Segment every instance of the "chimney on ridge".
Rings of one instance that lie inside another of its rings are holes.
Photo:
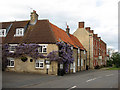
[[[70,29],[68,25],[67,24],[66,32],[69,36],[69,33]]]
[[[78,28],[84,28],[84,22],[79,22],[78,24]]]
[[[31,12],[30,18],[31,16],[30,23],[31,25],[35,25],[38,19],[38,15],[39,16],[34,9],[33,12]]]

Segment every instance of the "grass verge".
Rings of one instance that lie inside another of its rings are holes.
[[[120,68],[112,67],[113,68],[109,68],[106,70],[120,70]]]

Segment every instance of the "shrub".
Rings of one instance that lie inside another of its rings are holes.
[[[100,67],[101,66],[97,65],[96,64],[95,69],[100,69]]]

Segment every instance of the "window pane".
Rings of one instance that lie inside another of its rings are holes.
[[[39,52],[42,52],[42,46],[39,47]]]
[[[11,61],[11,66],[14,66],[14,61]]]
[[[47,52],[47,49],[45,48],[43,48],[43,52]]]
[[[40,67],[43,67],[43,63],[40,63]]]
[[[15,46],[11,46],[10,49],[10,51],[15,51]]]
[[[10,66],[10,60],[8,60],[8,66]]]
[[[36,63],[36,67],[39,67],[39,63]]]

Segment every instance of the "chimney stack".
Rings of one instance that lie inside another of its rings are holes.
[[[90,27],[86,27],[85,29],[89,32],[90,32]]]
[[[38,19],[38,15],[34,9],[33,12],[31,12],[30,18],[31,16],[30,23],[31,25],[35,25]]]
[[[84,22],[79,22],[78,25],[79,27],[77,28],[84,28]]]
[[[70,29],[68,25],[67,24],[66,32],[69,36],[69,33]]]
[[[92,34],[93,32],[94,34],[94,30],[90,30]]]

